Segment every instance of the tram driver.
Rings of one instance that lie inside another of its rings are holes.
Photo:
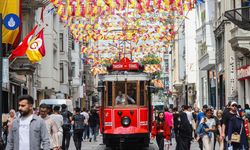
[[[116,104],[119,105],[123,104],[124,106],[125,102],[125,94],[122,94],[122,91],[120,91],[119,90],[118,95],[116,98]],[[128,101],[129,104],[135,104],[135,100],[131,97],[127,95],[126,97]]]

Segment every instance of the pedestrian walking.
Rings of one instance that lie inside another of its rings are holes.
[[[68,150],[69,148],[70,142],[71,132],[70,134],[71,126],[72,114],[71,112],[67,110],[67,106],[66,104],[62,104],[61,106],[62,110],[61,109],[61,114],[63,118],[63,123],[62,127],[63,131],[62,149],[64,150]]]
[[[3,137],[4,147],[6,146],[7,142],[8,133],[11,131],[13,122],[16,117],[16,114],[14,109],[11,109],[9,113],[9,116],[6,122],[3,123]]]
[[[216,113],[216,116],[218,120],[216,121],[218,121],[216,129],[217,129],[216,134],[215,133],[216,140],[219,144],[219,150],[223,150],[224,148],[224,143],[222,138],[221,140],[221,135],[220,137],[222,130],[222,119],[223,111],[222,110],[218,110]],[[214,150],[215,150],[215,146],[214,145]]]
[[[41,104],[39,107],[39,113],[41,118],[45,121],[47,129],[49,135],[50,143],[50,149],[54,150],[58,150],[60,149],[60,145],[58,133],[58,129],[56,123],[52,120],[48,114],[49,113],[49,109],[48,105],[44,104]],[[43,147],[42,148],[43,150]]]
[[[88,122],[89,118],[89,114],[87,110],[86,112],[86,108],[83,108],[83,110],[81,114],[82,115],[86,118],[85,119],[84,121],[85,125],[83,135],[83,140],[89,139],[89,123]]]
[[[89,124],[90,138],[89,140],[91,143],[92,139],[96,142],[97,140],[97,126],[99,123],[99,117],[95,109],[92,108],[89,115]]]
[[[12,128],[12,126],[13,122],[16,117],[16,113],[14,109],[11,109],[9,113],[9,116],[7,120],[8,132],[9,133]]]
[[[249,146],[248,147],[248,143],[245,130],[244,121],[237,113],[237,103],[232,101],[231,106],[230,114],[234,114],[228,122],[228,132],[227,134],[229,147],[232,147],[233,149],[234,150],[239,150],[245,149],[247,150]]]
[[[234,102],[230,101],[229,101],[224,111],[223,110],[222,121],[222,129],[221,129],[222,131],[220,136],[222,137],[220,138],[224,140],[224,149],[227,150],[228,148],[228,130],[229,122],[231,119],[232,118],[238,114],[237,109],[237,103],[233,101]],[[232,110],[234,111],[231,111]]]
[[[56,123],[58,130],[59,144],[61,148],[62,146],[63,130],[62,128],[63,122],[63,118],[61,114],[60,113],[60,108],[59,106],[55,106],[53,109],[53,114],[50,115],[50,118]]]
[[[12,128],[9,133],[8,138],[8,140],[6,150],[40,150],[41,146],[42,146],[44,150],[50,150],[50,144],[49,137],[46,126],[45,122],[39,117],[33,114],[33,108],[34,100],[31,96],[27,95],[23,95],[18,98],[19,104],[19,111],[22,117],[18,118],[17,118],[13,121]]]
[[[165,107],[164,118],[165,116],[164,120],[165,118],[165,121],[168,125],[170,129],[171,134],[170,139],[170,145],[172,145],[172,137],[173,123],[173,114],[169,111],[168,107]]]
[[[190,110],[190,107],[186,105],[184,105],[183,108],[183,113],[184,111],[187,115],[187,119],[188,117],[189,124],[186,124],[190,126],[189,128],[193,129],[191,130],[193,131],[194,128],[193,128],[192,124],[194,123],[195,124],[192,113]],[[193,137],[192,136],[192,134],[193,132],[191,132],[189,136]]]
[[[75,114],[72,118],[73,132],[73,139],[75,144],[76,150],[81,150],[81,145],[82,139],[84,128],[84,122],[85,118],[84,116],[80,114],[80,108],[76,107],[78,108],[75,108]]]
[[[174,119],[174,128],[176,141],[177,145],[176,146],[176,150],[190,150],[191,143],[192,139],[192,128],[189,121],[186,113],[182,111],[180,112],[175,114]]]
[[[214,146],[214,132],[216,132],[216,123],[214,118],[212,118],[212,111],[214,111],[210,108],[209,107],[206,111],[205,117],[202,118],[199,125],[197,129],[198,138],[201,138],[203,145],[203,149],[206,150],[213,150]]]
[[[159,150],[164,150],[164,139],[168,140],[166,141],[170,140],[171,133],[170,128],[168,124],[169,123],[165,121],[164,116],[164,112],[160,112],[159,111],[157,120],[154,121],[152,129],[152,139],[154,139],[156,137],[157,144],[159,148]]]
[[[196,125],[197,129],[200,123],[201,119],[205,117],[205,113],[207,108],[208,108],[208,105],[203,105],[202,110],[202,111],[198,113],[197,117],[196,121],[197,119]],[[203,150],[203,147],[202,138],[200,138],[197,136],[198,141],[200,150]]]

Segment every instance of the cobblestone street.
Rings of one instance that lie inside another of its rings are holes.
[[[109,149],[105,147],[106,146],[102,144],[102,137],[100,136],[98,136],[98,141],[96,142],[83,141],[82,144],[82,150],[109,150]],[[155,146],[154,142],[151,142],[150,146],[149,148],[145,148],[145,150],[158,150],[156,144]],[[191,146],[191,150],[199,150],[198,143],[196,142],[192,142]],[[72,138],[71,137],[70,149],[68,150],[75,150],[75,148],[74,143]],[[175,145],[174,143],[171,147],[170,145],[170,150],[175,150]],[[136,148],[133,150],[137,150]]]

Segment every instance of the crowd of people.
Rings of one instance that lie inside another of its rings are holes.
[[[234,101],[230,101],[227,105],[224,110],[215,110],[207,105],[203,105],[201,111],[197,108],[193,108],[190,106],[183,105],[179,111],[177,107],[172,109],[165,108],[165,111],[158,112],[153,123],[152,132],[152,140],[156,137],[156,141],[159,148],[159,150],[164,150],[164,146],[168,143],[172,146],[172,139],[174,136],[176,143],[176,150],[189,150],[191,147],[191,143],[198,142],[199,148],[202,150],[213,150],[217,149],[222,150],[248,150],[250,145],[250,109],[248,104],[246,104],[244,109]]]
[[[168,109],[166,106],[165,111],[158,112],[152,124],[152,130],[151,135],[153,140],[156,139],[156,142],[160,150],[164,150],[164,146],[168,143],[172,145],[174,137],[176,144],[176,150],[189,150],[191,147],[191,143],[198,142],[200,150],[215,150],[216,148],[220,150],[245,150],[249,149],[250,139],[250,109],[248,104],[246,104],[244,109],[234,101],[229,101],[224,110],[215,110],[207,105],[203,105],[202,109],[196,108],[192,108],[191,106],[183,105],[179,111],[178,108]],[[73,140],[76,148],[76,150],[81,150],[82,141],[89,142],[96,142],[99,131],[99,117],[96,109],[93,106],[90,111],[85,109],[75,108],[73,113],[67,110],[67,105],[54,106],[52,112],[47,104],[41,104],[36,112],[33,108],[34,100],[30,95],[23,95],[18,98],[19,106],[18,114],[12,109],[9,113],[9,117],[7,121],[3,123],[4,138],[6,150],[61,150],[59,149],[68,150],[69,148],[71,136],[73,136]]]
[[[74,110],[74,113],[67,110],[67,105],[64,104],[60,106],[54,106],[53,111],[47,104],[41,104],[36,112],[33,108],[34,100],[31,96],[27,95],[23,95],[18,98],[19,106],[18,114],[14,109],[10,110],[8,119],[3,125],[3,130],[4,146],[6,150],[69,150],[70,140],[71,136],[73,136],[73,140],[76,148],[76,150],[81,150],[81,144],[83,140],[87,142],[96,142],[99,131],[99,118],[97,110],[93,106],[90,111],[85,109],[84,108],[82,112],[77,106]]]

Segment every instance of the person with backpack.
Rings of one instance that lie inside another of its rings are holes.
[[[62,110],[61,108],[61,114],[63,118],[63,123],[62,127],[63,131],[62,148],[64,150],[68,150],[69,148],[70,140],[71,136],[70,129],[71,131],[71,127],[72,113],[71,112],[67,110],[67,106],[66,104],[62,104],[61,106]]]
[[[207,108],[208,108],[208,105],[205,104],[204,106],[203,104],[202,111],[198,113],[196,121],[196,127],[198,128],[199,125],[202,118],[205,117],[205,113]],[[198,140],[199,138],[198,142],[200,150],[203,150],[203,146],[202,139],[197,136]]]
[[[81,108],[77,107],[75,109],[75,114],[72,118],[73,132],[73,139],[75,144],[76,150],[81,150],[81,145],[83,134],[85,124],[84,122],[85,118],[84,116],[80,114],[80,109]]]
[[[175,114],[174,117],[174,128],[177,145],[176,143],[176,150],[190,150],[191,143],[192,139],[192,128],[189,121],[186,113],[182,111],[180,112]]]
[[[216,132],[216,122],[214,118],[212,117],[213,115],[213,110],[211,108],[207,108],[209,109],[206,109],[205,117],[201,119],[200,123],[197,129],[198,138],[201,138],[203,145],[203,149],[206,150],[213,150],[214,148],[214,132]]]

